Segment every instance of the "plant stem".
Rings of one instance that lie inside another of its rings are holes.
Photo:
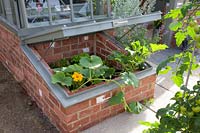
[[[194,44],[192,53],[192,57],[190,61],[190,64],[187,75],[186,80],[185,86],[187,87],[188,85],[190,75],[193,63],[195,51],[195,44]]]
[[[80,89],[81,88],[88,83],[92,81],[100,81],[113,82],[114,83],[121,88],[122,91],[123,86],[121,84],[114,80],[106,79],[99,79],[101,78],[94,79],[90,79],[92,78],[89,79],[85,82],[79,87],[76,89]]]
[[[126,101],[125,97],[123,97],[123,99],[125,110],[129,109],[128,110],[128,111],[132,111],[131,110],[129,106]],[[123,91],[123,93],[124,93],[124,92]]]

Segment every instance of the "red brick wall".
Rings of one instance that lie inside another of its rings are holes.
[[[63,107],[49,90],[46,84],[35,69],[28,59],[24,54],[20,47],[21,43],[19,38],[13,33],[9,31],[0,24],[0,60],[10,71],[14,76],[21,84],[30,96],[35,100],[37,104],[48,117],[53,124],[62,132],[73,133],[83,130],[107,118],[117,114],[124,111],[122,105],[112,106],[108,105],[107,101],[97,104],[96,101],[96,97],[90,99],[77,104],[67,108],[63,108]],[[76,51],[81,52],[82,48],[86,46],[94,50],[94,45],[98,48],[101,43],[106,47],[106,51],[97,50],[97,53],[104,55],[105,52],[110,52],[110,46],[114,46],[108,44],[112,43],[100,34],[87,35],[89,39],[84,39],[84,36],[74,37],[57,42],[55,47],[48,55],[45,59],[47,62],[51,62],[61,58],[62,57],[68,57],[77,53]],[[128,101],[134,100],[139,101],[149,98],[153,97],[154,92],[154,88],[156,76],[152,75],[140,81],[140,87],[136,89],[129,87],[126,88],[126,97]],[[42,55],[49,43],[43,44],[45,45],[39,44],[34,48]],[[106,97],[110,97],[119,90],[116,89],[101,95],[106,95]],[[39,91],[43,92],[41,97]],[[67,51],[69,52],[70,49],[70,54],[68,55]],[[111,49],[119,49],[115,47]],[[64,46],[67,49],[63,49]]]
[[[96,51],[94,51],[95,41],[95,34],[91,34],[89,35],[73,37],[70,37],[70,38],[59,41],[56,41],[55,46],[54,48],[49,48],[50,46],[50,42],[43,43],[35,45],[31,45],[31,47],[35,48],[41,56],[42,57],[44,58],[47,63],[55,62],[56,61],[62,58],[69,58],[72,56],[83,52],[83,48],[89,48],[90,54],[92,54]]]

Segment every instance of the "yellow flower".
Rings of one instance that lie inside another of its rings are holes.
[[[73,81],[77,82],[80,81],[80,83],[83,79],[83,75],[77,72],[74,72],[73,76],[72,74]]]

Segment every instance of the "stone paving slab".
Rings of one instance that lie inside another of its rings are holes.
[[[143,131],[146,127],[139,124],[139,121],[149,121],[153,122],[156,120],[155,113],[150,110],[146,108],[143,112],[138,115],[137,114],[133,114],[127,113],[125,112],[114,117],[108,119],[95,126],[84,131],[81,133],[139,133]]]
[[[149,108],[156,112],[157,110],[164,107],[168,104],[170,100],[174,95],[174,93],[163,88],[158,85],[156,85],[155,91],[155,95],[153,104],[150,105]]]

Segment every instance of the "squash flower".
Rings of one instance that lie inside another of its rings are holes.
[[[83,79],[83,75],[77,72],[74,72],[72,76],[73,80],[73,81],[78,82],[80,81],[80,83]]]

